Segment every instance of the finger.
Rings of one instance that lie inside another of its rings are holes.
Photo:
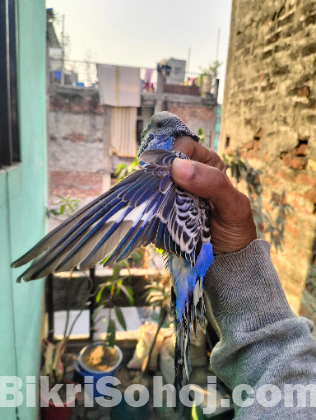
[[[232,219],[239,216],[240,212],[244,213],[246,205],[250,209],[248,198],[234,188],[229,179],[225,174],[218,169],[199,162],[195,162],[176,158],[171,167],[171,176],[174,182],[185,190],[210,201],[215,208],[216,212],[224,218],[228,217]]]
[[[177,139],[172,149],[179,151],[183,153],[191,159],[219,169],[220,170],[225,173],[226,169],[224,162],[220,158],[215,152],[210,150],[202,145],[198,143],[188,136],[182,136]]]

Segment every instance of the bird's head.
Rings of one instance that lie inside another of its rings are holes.
[[[141,138],[141,145],[138,152],[138,158],[146,149],[156,148],[160,147],[153,147],[153,144],[163,144],[164,140],[166,143],[171,140],[172,145],[178,137],[185,136],[189,136],[195,140],[195,141],[200,142],[199,137],[192,132],[179,118],[168,112],[165,111],[154,114],[151,118],[149,125],[143,130]]]

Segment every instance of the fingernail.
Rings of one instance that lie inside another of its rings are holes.
[[[177,158],[173,161],[172,168],[172,174],[179,179],[185,180],[190,180],[194,175],[195,168],[193,162],[186,160]]]

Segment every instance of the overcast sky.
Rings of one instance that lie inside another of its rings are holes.
[[[70,36],[71,46],[69,59],[80,60],[87,59],[89,54],[92,61],[103,63],[154,68],[159,61],[165,58],[173,57],[186,60],[188,56],[188,49],[191,48],[190,72],[199,72],[200,67],[205,67],[216,59],[216,44],[218,28],[221,30],[219,56],[219,60],[224,63],[220,70],[220,85],[219,102],[222,103],[229,36],[231,7],[231,0],[80,0],[46,0],[47,7],[52,7],[56,13],[65,14],[65,32]],[[61,26],[57,26],[57,33],[61,31]]]

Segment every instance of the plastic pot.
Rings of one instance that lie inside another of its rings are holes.
[[[69,404],[74,402],[77,398],[77,393],[75,396],[68,401],[65,402],[61,405],[56,405],[52,402],[47,400],[43,395],[41,395],[41,399],[47,403],[50,405],[47,407],[42,407],[42,420],[69,420],[71,416],[74,407],[69,406],[71,407],[66,406],[67,402]],[[69,380],[65,379],[64,382],[69,384],[76,385],[75,383]]]
[[[77,373],[82,379],[83,384],[85,376],[93,377],[93,395],[89,397],[94,398],[100,396],[107,396],[99,393],[96,388],[96,384],[99,379],[106,376],[114,376],[115,372],[122,362],[123,356],[122,352],[119,347],[115,346],[116,351],[117,350],[119,357],[118,361],[114,367],[110,370],[105,372],[101,372],[100,370],[95,370],[87,368],[82,362],[82,356],[86,350],[90,349],[91,347],[95,347],[99,345],[103,345],[103,342],[95,342],[83,348],[77,357],[74,362],[74,368]],[[108,384],[107,386],[112,386]]]

